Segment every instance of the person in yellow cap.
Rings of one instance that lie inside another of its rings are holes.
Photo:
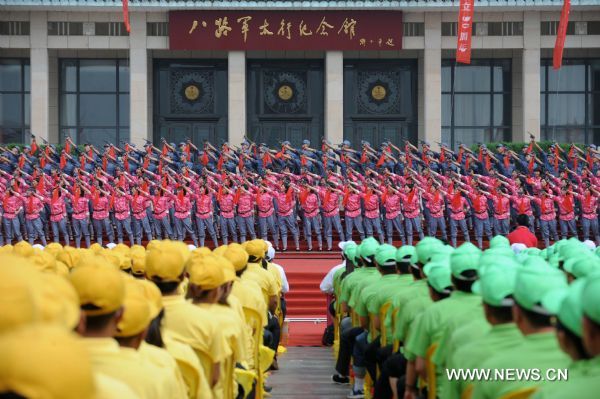
[[[16,329],[0,336],[0,397],[13,398],[77,399],[93,399],[97,398],[91,361],[85,347],[75,335],[58,326],[54,326],[34,324]]]
[[[161,385],[162,381],[156,375],[156,371],[147,362],[143,362],[140,358],[125,355],[114,338],[118,334],[120,322],[123,316],[123,306],[125,298],[125,284],[123,275],[119,270],[106,264],[103,258],[95,256],[85,258],[86,263],[74,269],[69,278],[79,297],[80,308],[87,318],[77,331],[84,337],[83,341],[90,355],[94,372],[105,374],[126,384],[141,398],[164,398],[164,389]]]
[[[229,346],[216,320],[212,317],[211,313],[187,301],[183,294],[179,293],[178,289],[184,278],[185,262],[182,254],[176,246],[168,242],[164,242],[151,248],[146,257],[146,277],[156,284],[163,296],[163,302],[165,313],[163,324],[165,329],[171,332],[180,340],[190,345],[196,352],[201,362],[206,377],[213,388],[219,378],[220,363],[226,359],[231,353]]]

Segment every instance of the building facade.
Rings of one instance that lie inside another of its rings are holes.
[[[29,142],[29,132],[54,144],[69,136],[77,143],[131,142],[138,145],[163,138],[175,143],[188,138],[199,144],[205,140],[238,144],[245,136],[274,146],[286,139],[297,145],[306,137],[314,143],[325,137],[335,144],[348,139],[356,146],[362,139],[376,144],[387,138],[399,144],[405,139],[442,142],[454,147],[466,142],[527,141],[531,134],[539,140],[600,144],[600,2],[596,0],[573,0],[562,69],[553,71],[551,59],[563,0],[484,0],[475,2],[471,65],[457,65],[454,60],[457,39],[458,1],[442,0],[382,1],[269,1],[129,0],[130,33],[126,32],[120,0],[0,0],[0,143]],[[341,17],[354,12],[342,22],[330,23],[331,37],[344,36],[352,45],[318,41],[319,26],[305,22],[337,15]],[[315,33],[302,44],[263,44],[269,35],[281,39]],[[390,37],[364,43],[361,32],[388,31]],[[237,44],[221,45],[219,34],[235,40]],[[255,18],[244,28],[243,13]],[[206,41],[197,35],[204,29],[211,34]],[[189,35],[189,49],[178,32]],[[264,27],[270,17],[271,28]]]

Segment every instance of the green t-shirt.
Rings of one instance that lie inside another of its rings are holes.
[[[337,299],[338,297],[339,299],[341,292],[341,284],[342,280],[341,279],[344,272],[345,274],[346,268],[345,266],[340,268],[334,272],[333,281],[334,293]]]
[[[364,271],[361,275],[361,278],[353,286],[350,292],[348,303],[349,307],[356,311],[357,306],[359,302],[363,289],[377,280],[381,279],[381,275],[378,270],[374,267],[369,267],[364,269]]]
[[[397,315],[394,327],[393,339],[398,340],[401,342],[406,341],[409,331],[415,322],[415,319],[434,303],[429,296],[416,296],[405,303]]]
[[[561,384],[546,384],[531,398],[535,399],[561,399],[566,398],[589,399],[595,399],[599,397],[600,387],[600,356],[593,359],[585,361],[576,361],[569,366],[569,379]]]
[[[398,320],[401,317],[403,309],[406,303],[417,297],[424,297],[429,298],[429,291],[427,285],[427,281],[423,279],[424,280],[411,281],[409,285],[406,286],[401,290],[395,293],[390,300],[391,304],[390,310],[387,314],[384,323],[388,332],[392,330],[392,322],[394,311],[396,314],[396,321],[394,327],[395,331]]]
[[[539,369],[542,378],[548,369],[565,369],[569,366],[570,360],[565,353],[561,351],[554,332],[544,332],[525,336],[520,345],[514,346],[491,357],[482,364],[481,368],[506,370],[511,369],[524,370]],[[524,388],[535,387],[541,387],[545,384],[552,385],[562,385],[562,382],[553,382],[522,378],[511,378],[511,380],[505,379],[501,381],[497,380],[479,381],[474,382],[472,399],[487,399],[498,398]],[[579,398],[579,396],[570,395],[568,397]]]
[[[457,348],[448,358],[446,368],[451,369],[471,369],[480,368],[483,363],[489,358],[522,343],[523,336],[514,323],[508,323],[491,326],[483,336]],[[446,383],[443,390],[445,399],[460,399],[462,392],[473,382],[460,380],[447,381],[444,377]],[[462,329],[455,331],[455,335],[463,333]]]
[[[341,291],[340,300],[342,302],[348,302],[352,291],[354,287],[361,279],[364,275],[367,269],[363,267],[364,268],[356,268],[353,272],[349,274],[341,281],[341,285],[340,290]]]

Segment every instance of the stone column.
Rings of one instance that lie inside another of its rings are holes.
[[[243,140],[246,133],[246,57],[244,51],[230,51],[228,54],[228,140],[231,145],[239,145]]]
[[[523,129],[519,132],[513,132],[513,141],[529,141],[529,134],[533,134],[536,138],[536,140],[540,140],[540,103],[541,99],[540,92],[540,15],[538,11],[524,11],[524,18],[523,35],[524,43],[522,61],[522,82],[521,86],[522,94],[522,113]]]
[[[427,141],[434,147],[438,146],[434,143],[437,141],[441,142],[441,13],[429,12],[425,14],[425,44],[423,62],[423,82],[424,108],[423,129],[419,133],[419,139]]]
[[[31,95],[30,108],[31,122],[30,127],[32,133],[36,135],[39,139],[44,139],[50,141],[49,126],[49,61],[47,43],[47,16],[46,12],[32,12],[30,22],[30,45]],[[29,143],[29,138],[25,136],[25,142]]]
[[[342,51],[327,51],[325,57],[325,103],[324,107],[325,117],[325,137],[333,144],[338,144],[342,142],[344,138],[344,126],[343,103],[344,99],[343,88],[343,62],[344,60]],[[313,145],[320,145],[319,142]]]
[[[148,55],[146,43],[146,14],[139,12],[130,12],[130,21],[131,25],[130,40],[130,141],[139,147],[145,143],[144,139],[152,141],[152,126],[148,114],[149,110]]]

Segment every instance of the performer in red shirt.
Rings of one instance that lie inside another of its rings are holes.
[[[538,240],[536,236],[529,229],[529,218],[526,214],[521,214],[516,217],[518,227],[506,236],[511,245],[516,243],[520,243],[525,245],[529,248],[537,248],[538,244]]]

